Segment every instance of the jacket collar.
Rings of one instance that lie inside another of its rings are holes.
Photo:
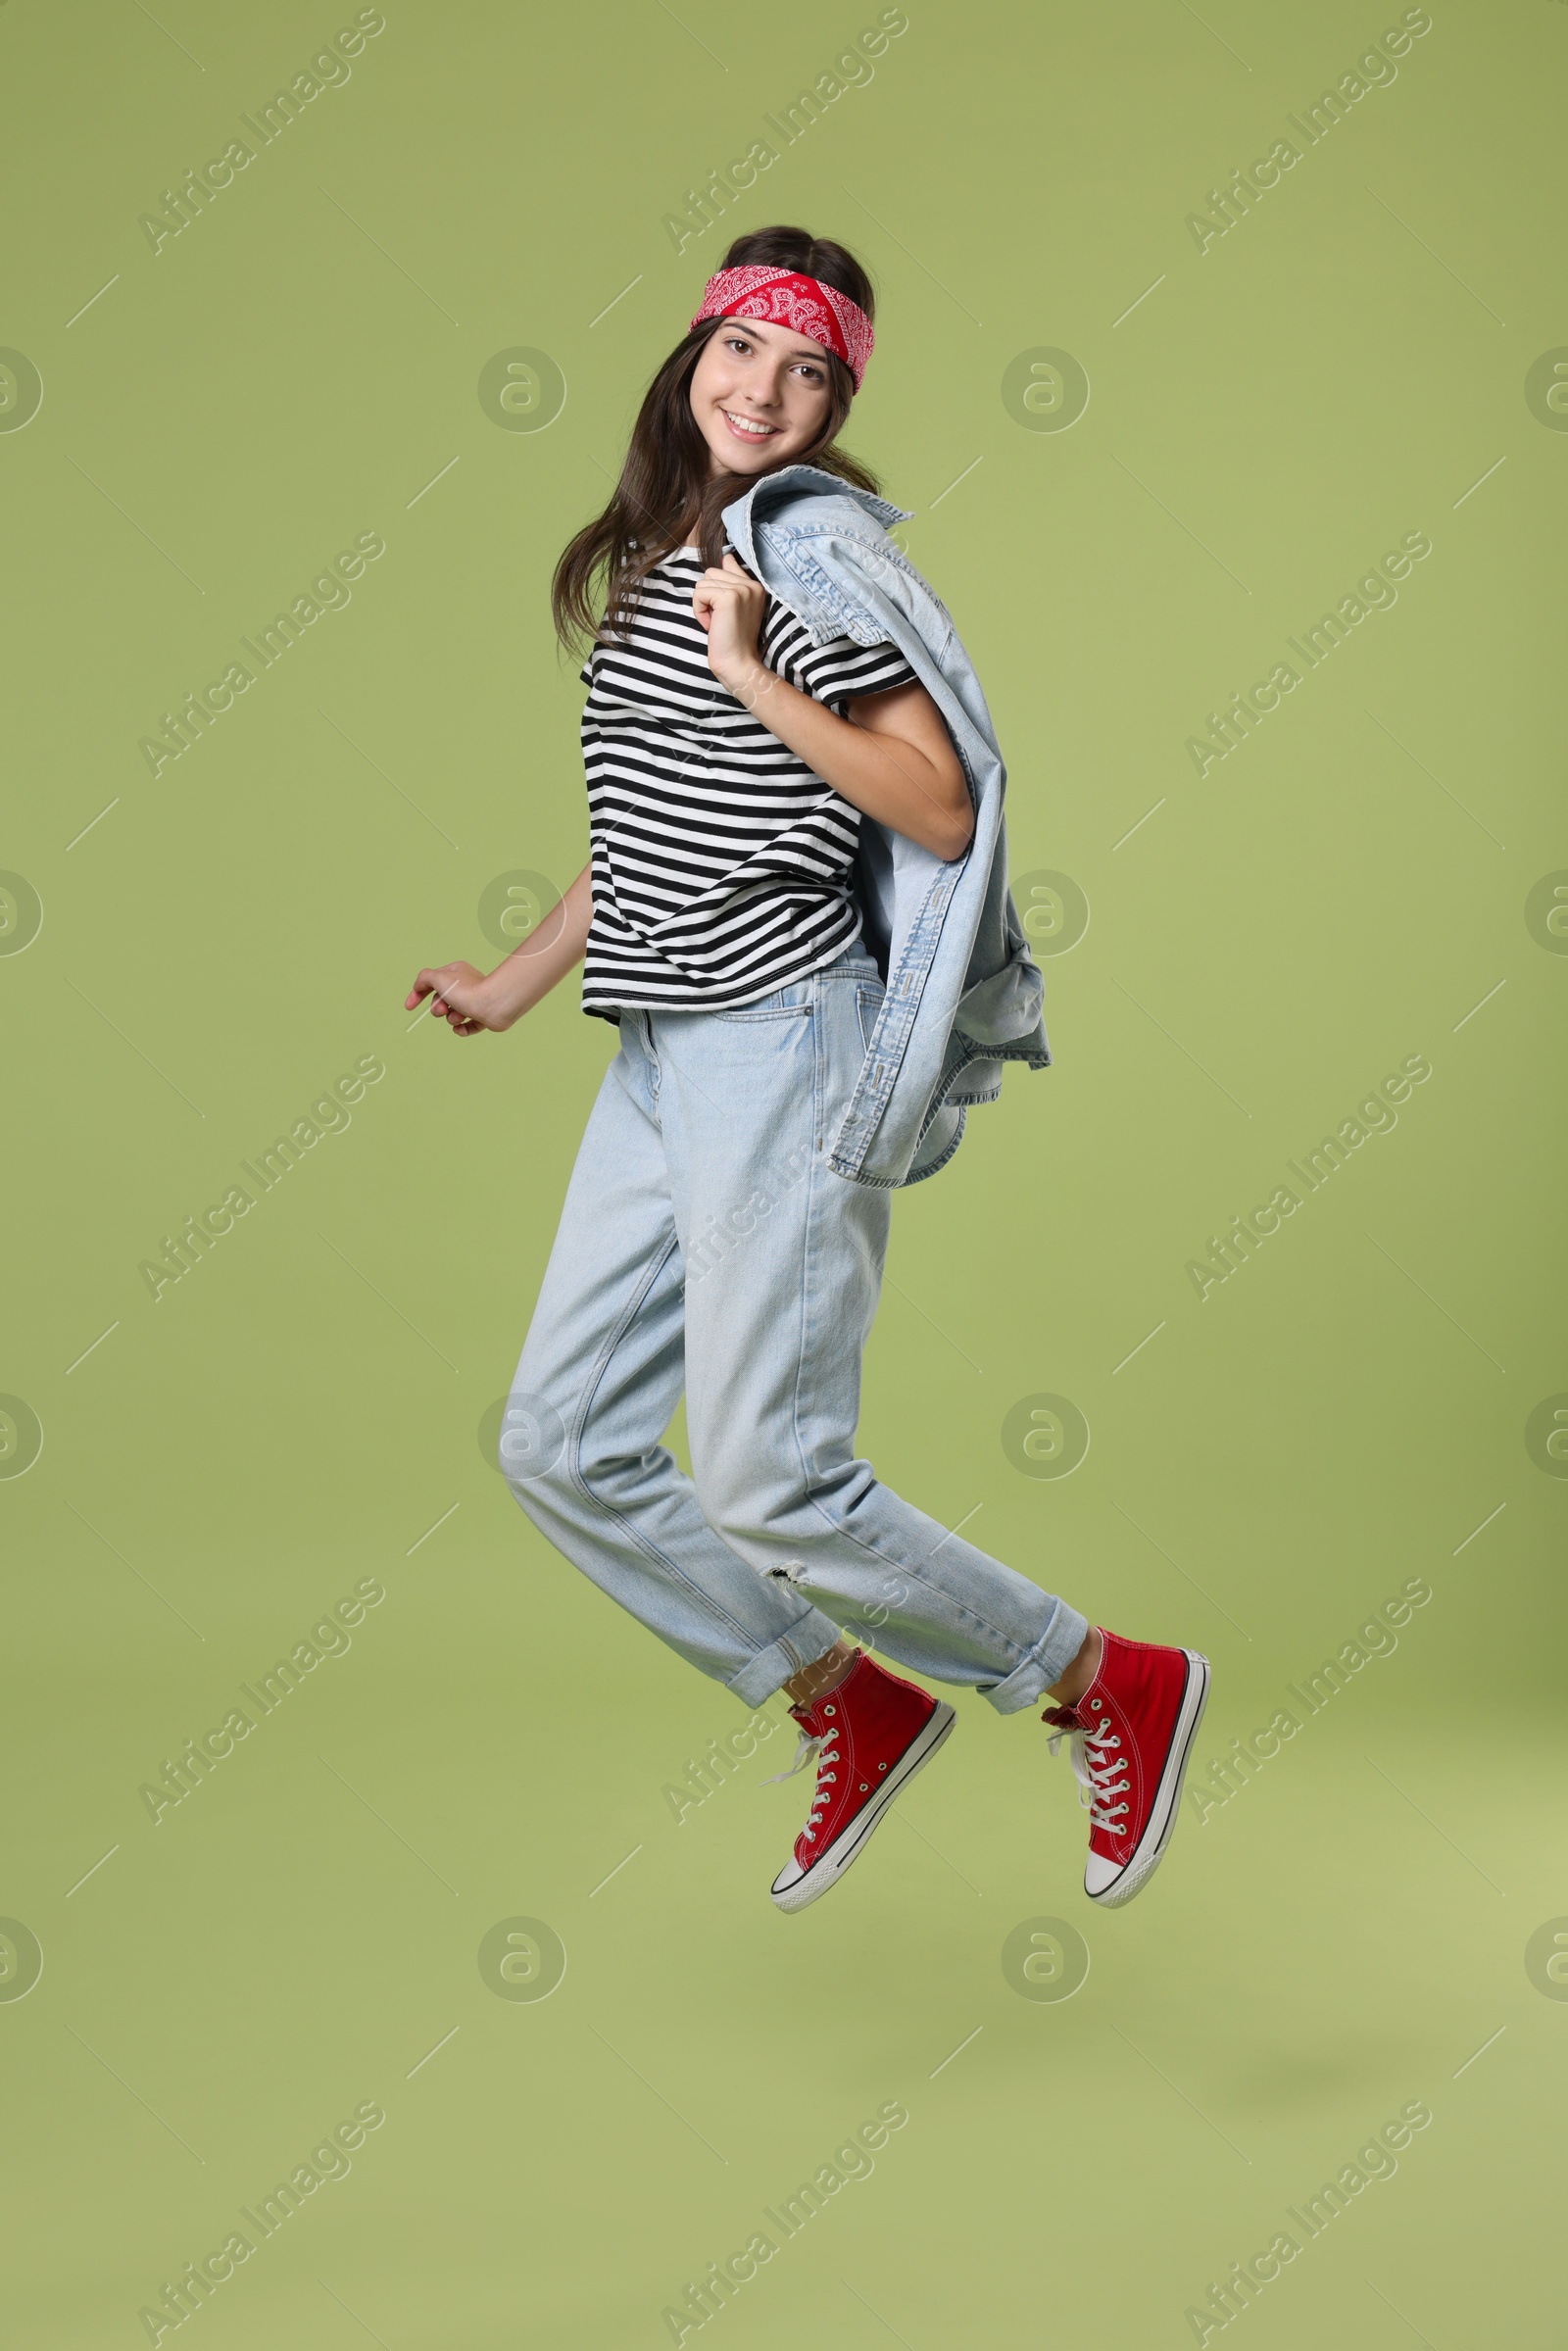
[[[826,496],[852,502],[887,530],[896,522],[911,518],[909,513],[820,468],[797,464],[760,477],[738,501],[723,510],[723,520],[732,545],[749,569],[757,571],[753,531],[766,515],[797,500]]]

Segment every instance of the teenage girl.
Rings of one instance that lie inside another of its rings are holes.
[[[845,1627],[936,1681],[977,1688],[1004,1714],[1050,1697],[1092,1816],[1085,1891],[1102,1905],[1125,1903],[1147,1882],[1169,1841],[1209,1675],[1198,1652],[1124,1641],[899,1498],[855,1452],[861,1355],[875,1312],[887,1240],[891,1184],[851,1181],[827,1164],[833,1139],[865,1066],[887,976],[869,948],[856,867],[863,818],[949,862],[966,858],[976,822],[968,774],[937,705],[897,641],[827,636],[769,592],[727,544],[725,514],[779,468],[810,465],[817,490],[862,500],[854,546],[880,544],[872,476],[836,445],[872,346],[873,288],[843,246],[782,226],[738,239],[644,399],[614,497],[561,557],[552,605],[562,643],[592,648],[580,674],[592,857],[552,915],[488,976],[463,960],[420,970],[410,995],[463,1038],[509,1029],[582,960],[583,1011],[615,1024],[619,1039],[580,1148],[508,1414],[502,1463],[518,1502],[557,1548],[661,1639],[754,1708],[782,1688],[816,1768],[815,1800],[771,1896],[793,1912],[835,1886],[900,1790],[947,1739],[955,1709],[885,1667]],[[692,1477],[660,1442],[684,1388]]]

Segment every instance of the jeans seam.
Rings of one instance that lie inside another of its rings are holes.
[[[672,1234],[665,1248],[658,1253],[621,1316],[615,1321],[584,1385],[583,1396],[568,1433],[567,1467],[574,1488],[593,1508],[618,1524],[633,1544],[654,1560],[702,1604],[755,1658],[778,1643],[782,1634],[765,1642],[758,1641],[739,1622],[658,1546],[648,1541],[627,1512],[619,1510],[594,1491],[580,1469],[581,1441],[597,1391],[614,1354],[657,1279],[678,1245],[678,1234]]]
[[[1039,1642],[1022,1643],[923,1574],[920,1566],[894,1559],[831,1518],[808,1484],[807,1499],[817,1512],[831,1533],[855,1545],[861,1552],[901,1576],[908,1578],[943,1600],[944,1605],[1001,1644],[1013,1659],[1013,1671],[1027,1659]],[[1042,1598],[1054,1596],[1042,1592]]]
[[[1040,1654],[1042,1646],[1047,1638],[1047,1633],[1043,1633],[1022,1651],[1012,1672],[1019,1672],[1032,1662],[1043,1671],[1043,1666]],[[1054,1628],[1057,1616],[1065,1609],[1070,1609],[1071,1604],[1062,1600],[1057,1594],[1053,1614],[1051,1630]],[[1013,1678],[1009,1675],[1004,1677],[1004,1681]]]
[[[1020,1664],[1032,1644],[1022,1644],[962,1602],[957,1601],[914,1568],[893,1560],[832,1517],[816,1498],[811,1468],[803,1443],[800,1424],[801,1396],[808,1351],[811,1295],[811,1252],[818,1181],[826,1165],[814,1151],[808,1188],[802,1260],[801,1306],[796,1373],[791,1396],[791,1431],[805,1500],[817,1514],[828,1532],[897,1573],[910,1575],[926,1592],[934,1593],[1001,1644],[1004,1652]],[[819,1025],[817,1066],[821,1059],[821,1029]]]

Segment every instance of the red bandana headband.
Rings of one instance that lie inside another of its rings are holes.
[[[694,327],[707,318],[747,318],[780,322],[823,345],[849,367],[858,392],[875,342],[871,320],[858,305],[835,288],[809,276],[772,267],[747,266],[720,270],[708,281],[701,308],[690,323]]]

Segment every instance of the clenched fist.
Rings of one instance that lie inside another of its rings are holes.
[[[720,566],[706,568],[693,590],[693,612],[708,634],[708,661],[714,677],[744,702],[748,700],[748,690],[767,676],[760,656],[759,640],[767,606],[767,593],[731,553],[726,553]]]

